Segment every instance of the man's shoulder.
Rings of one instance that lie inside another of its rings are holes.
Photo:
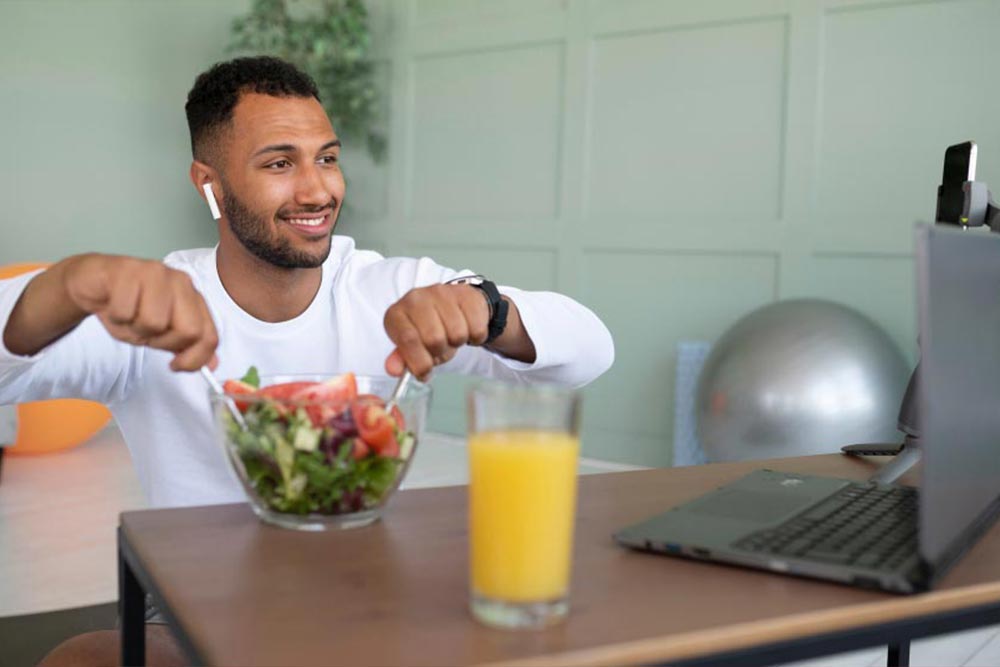
[[[177,250],[170,253],[163,259],[163,263],[173,268],[185,270],[192,270],[199,271],[214,253],[214,248],[195,248],[191,249]]]
[[[442,266],[425,257],[384,256],[379,252],[357,248],[352,238],[335,236],[330,258],[337,266],[335,283],[342,285],[346,283],[352,286],[362,285],[388,288],[394,293],[402,294],[411,288],[445,281],[457,272]]]
[[[340,235],[334,235],[331,240],[331,253],[325,264],[337,265],[362,266],[386,260],[384,256],[377,251],[358,248],[355,240],[351,237]]]
[[[358,248],[354,239],[346,236],[336,235],[332,238],[330,255],[326,262],[327,266],[334,269],[338,280],[356,278],[360,273],[364,273],[382,266],[386,266],[392,263],[392,259],[388,259],[377,251]]]

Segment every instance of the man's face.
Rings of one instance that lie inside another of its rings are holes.
[[[232,121],[222,140],[220,176],[224,192],[219,203],[232,233],[248,251],[268,263],[285,268],[311,268],[320,266],[329,255],[332,234],[344,196],[345,184],[339,165],[340,144],[322,107],[315,98],[279,97],[249,93],[242,95],[234,110]]]

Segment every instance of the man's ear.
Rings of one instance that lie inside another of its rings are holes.
[[[222,187],[214,169],[208,165],[197,160],[194,160],[189,171],[189,176],[192,183],[209,206],[213,219],[218,220],[222,217],[218,206],[217,197],[221,192],[216,189]]]

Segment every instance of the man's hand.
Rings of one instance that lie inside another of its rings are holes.
[[[482,345],[488,338],[489,306],[483,292],[471,286],[460,284],[442,284],[413,289],[387,310],[384,320],[385,330],[397,347],[386,360],[385,367],[390,375],[399,376],[407,368],[420,379],[425,379],[433,367],[449,361],[464,344]]]
[[[386,360],[385,367],[389,375],[399,376],[407,368],[421,380],[425,380],[433,367],[449,361],[463,345],[484,345],[489,333],[490,310],[486,297],[481,290],[466,284],[441,284],[413,289],[388,309],[384,319],[385,329],[396,347]],[[502,334],[488,344],[489,350],[526,363],[533,363],[537,357],[534,344],[524,327],[516,304],[509,297],[503,296],[508,305],[506,325]]]
[[[135,345],[143,345],[176,353],[170,365],[174,371],[193,371],[206,364],[216,366],[215,350],[218,344],[218,335],[204,299],[194,287],[188,275],[168,267],[161,262],[101,254],[84,254],[63,260],[35,278],[18,301],[4,331],[4,341],[11,351],[20,354],[33,354],[72,330],[89,314],[94,314],[114,338]]]

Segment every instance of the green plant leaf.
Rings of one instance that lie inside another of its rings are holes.
[[[295,64],[315,79],[324,108],[330,116],[336,130],[344,141],[365,145],[374,162],[381,163],[386,155],[383,102],[375,82],[375,73],[370,54],[370,39],[367,8],[362,0],[323,0],[314,11],[290,13],[288,0],[254,0],[249,13],[234,19],[231,25],[231,40],[226,50],[246,54],[265,54],[278,56]]]

